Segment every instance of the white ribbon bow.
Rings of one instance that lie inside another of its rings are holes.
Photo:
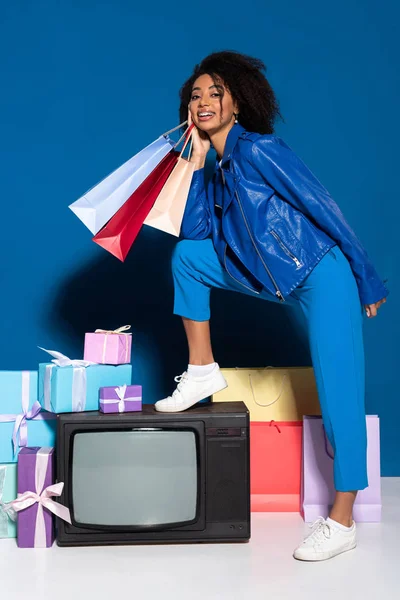
[[[65,355],[57,351],[49,350],[39,347],[41,349],[49,354],[54,357],[51,362],[60,367],[74,366],[79,367],[83,367],[85,368],[96,363],[89,361],[77,359],[71,359]]]
[[[125,392],[126,394],[127,385],[125,384],[126,385],[120,386],[115,388],[115,391],[119,399],[118,405],[118,409],[120,413],[124,412],[125,408]]]
[[[94,333],[112,334],[127,335],[131,335],[131,333],[124,333],[127,331],[131,328],[131,325],[125,325],[113,330],[96,329]]]

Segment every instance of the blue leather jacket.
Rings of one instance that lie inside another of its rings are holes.
[[[193,178],[181,227],[181,238],[197,240],[212,237],[215,249],[228,274],[245,287],[257,293],[264,287],[283,301],[301,283],[331,247],[337,244],[349,261],[357,283],[361,304],[372,304],[387,296],[388,291],[376,272],[365,250],[345,219],[339,208],[327,191],[299,158],[280,137],[247,132],[241,125],[237,124],[229,131],[221,164],[217,163],[213,178],[206,193],[203,169],[196,171]]]

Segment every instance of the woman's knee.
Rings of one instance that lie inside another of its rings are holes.
[[[203,253],[202,252],[203,241],[191,240],[187,239],[183,239],[176,244],[172,254],[172,258],[171,262],[173,271],[190,268],[190,266],[196,263],[196,257],[200,257]]]

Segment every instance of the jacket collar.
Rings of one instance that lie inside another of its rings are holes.
[[[234,149],[238,140],[246,131],[244,127],[238,123],[235,123],[229,132],[226,140],[223,157],[222,158],[221,166],[224,166],[225,163],[229,161],[232,155]],[[217,161],[218,164],[218,158]]]

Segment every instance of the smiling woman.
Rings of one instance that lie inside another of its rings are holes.
[[[265,134],[273,133],[276,120],[281,117],[277,100],[274,91],[263,73],[266,69],[265,65],[261,60],[235,52],[224,51],[211,54],[195,67],[192,74],[183,85],[180,90],[180,122],[186,120],[188,103],[195,100],[194,96],[201,96],[207,86],[215,85],[214,93],[219,94],[220,108],[223,113],[229,109],[224,103],[224,97],[227,92],[236,105],[236,110],[231,112],[240,113],[239,120],[245,129]],[[202,76],[206,76],[205,80]]]
[[[181,240],[175,247],[172,265],[175,290],[174,313],[182,317],[189,348],[189,364],[187,370],[175,379],[178,384],[172,395],[156,403],[155,409],[162,412],[177,412],[188,409],[201,400],[223,389],[227,384],[214,358],[210,338],[210,291],[215,288],[245,293],[263,300],[294,304],[301,308],[308,326],[310,348],[325,430],[334,451],[334,477],[336,493],[330,517],[317,522],[315,531],[295,550],[294,557],[303,560],[324,560],[356,547],[356,527],[351,515],[357,491],[368,487],[366,425],[364,391],[364,358],[362,324],[363,310],[370,318],[386,300],[387,291],[363,247],[330,194],[286,143],[274,134],[274,123],[280,115],[275,95],[264,74],[265,66],[260,60],[232,52],[219,52],[206,57],[180,89],[180,118],[194,123],[192,160],[196,167],[182,222]],[[218,155],[213,178],[206,191],[203,168],[211,142]]]

